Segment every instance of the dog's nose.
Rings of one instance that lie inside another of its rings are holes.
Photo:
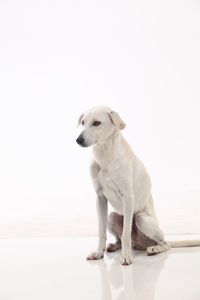
[[[76,141],[79,145],[83,145],[85,140],[84,139],[82,135],[80,135],[76,140]]]

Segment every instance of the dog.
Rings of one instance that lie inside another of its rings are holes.
[[[142,250],[146,250],[147,255],[154,255],[168,250],[172,247],[200,246],[200,241],[179,241],[169,242],[165,241],[163,232],[160,228],[154,207],[153,198],[151,192],[151,180],[141,160],[136,156],[127,142],[121,133],[126,125],[118,113],[105,106],[99,106],[91,109],[85,112],[79,117],[78,124],[83,126],[83,131],[78,137],[76,141],[82,147],[93,147],[94,160],[91,165],[91,175],[93,183],[97,196],[97,201],[96,205],[97,209],[99,238],[97,250],[91,253],[87,258],[89,260],[94,260],[103,258],[105,250],[108,252],[112,252],[121,248],[122,252],[120,261],[122,265],[130,265],[133,261],[132,248]],[[116,242],[106,247],[106,236],[107,228],[115,236]],[[114,210],[108,217],[108,200]]]

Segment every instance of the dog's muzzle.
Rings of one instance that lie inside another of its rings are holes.
[[[76,139],[76,141],[79,145],[83,147],[87,147],[86,143],[85,145],[85,140],[82,134]]]

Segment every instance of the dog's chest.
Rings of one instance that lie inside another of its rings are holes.
[[[110,172],[106,170],[101,170],[98,175],[98,181],[103,193],[112,206],[118,213],[122,213],[123,209],[122,202],[122,193],[120,189],[120,186],[117,179],[116,174],[115,176]]]

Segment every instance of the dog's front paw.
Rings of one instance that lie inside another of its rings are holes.
[[[91,253],[87,256],[87,260],[97,260],[103,258],[104,254],[103,252],[96,251]]]
[[[133,257],[131,253],[128,253],[130,254],[122,255],[120,261],[121,265],[129,265],[133,263]]]

